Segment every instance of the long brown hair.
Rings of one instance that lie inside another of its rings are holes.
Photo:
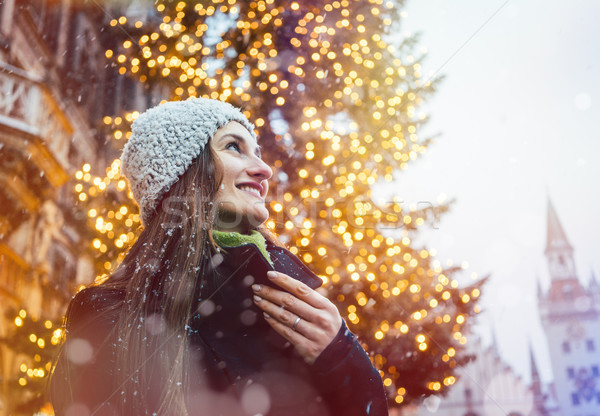
[[[116,317],[112,335],[118,339],[116,357],[116,376],[115,385],[123,414],[144,414],[149,400],[154,401],[160,396],[157,414],[188,415],[184,400],[185,387],[189,385],[190,369],[185,365],[189,358],[187,329],[199,296],[211,274],[211,259],[219,251],[211,233],[218,213],[215,197],[222,180],[221,169],[209,142],[206,148],[164,196],[154,215],[111,277],[96,287],[124,291],[124,300],[114,305],[107,305],[106,313]],[[256,228],[267,239],[277,245],[282,244],[264,225]],[[157,324],[160,328],[160,336],[155,336]],[[147,324],[151,317],[153,327]]]

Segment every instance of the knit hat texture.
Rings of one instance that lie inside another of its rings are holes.
[[[218,129],[231,121],[237,121],[245,127],[255,139],[254,127],[240,110],[228,103],[217,100],[204,98],[191,98],[184,101],[175,101],[163,103],[144,112],[133,122],[131,137],[124,147],[121,157],[121,172],[127,179],[134,197],[140,208],[141,218],[145,225],[152,219],[163,196],[200,154]]]

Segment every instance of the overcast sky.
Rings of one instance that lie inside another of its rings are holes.
[[[458,198],[453,210],[442,217],[436,229],[424,234],[419,241],[437,250],[437,258],[444,263],[450,258],[456,264],[468,262],[464,280],[492,273],[491,282],[484,288],[483,309],[477,331],[489,344],[491,328],[495,329],[501,356],[529,381],[528,341],[532,343],[544,381],[551,380],[550,362],[537,310],[536,277],[546,289],[550,281],[545,258],[547,196],[551,198],[568,238],[575,249],[575,261],[580,280],[587,285],[592,269],[600,281],[600,222],[599,218],[600,194],[600,134],[597,129],[600,118],[600,35],[600,2],[593,0],[558,1],[554,0],[408,0],[403,32],[422,32],[420,46],[426,48],[428,55],[423,64],[423,75],[439,73],[447,75],[437,93],[422,109],[431,115],[431,121],[421,134],[442,133],[420,160],[412,163],[400,179],[379,194],[383,197],[394,194],[409,204],[421,201],[437,201],[441,195]]]

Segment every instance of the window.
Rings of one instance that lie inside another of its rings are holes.
[[[572,400],[572,404],[575,405],[579,405],[580,403],[579,401],[579,397],[577,393],[573,393],[571,396]]]
[[[49,257],[52,269],[56,276],[58,277],[57,282],[61,287],[67,289],[73,286],[76,280],[77,266],[77,260],[68,249],[61,244],[56,243],[50,248]]]
[[[564,353],[570,353],[571,351],[570,345],[568,341],[564,341],[562,344],[562,349]]]
[[[568,284],[563,287],[563,291],[564,299],[570,301],[574,299],[573,288],[571,287],[572,286]]]
[[[468,387],[464,390],[465,399],[468,400],[472,399],[472,392],[470,388]]]
[[[586,345],[587,351],[591,352],[595,351],[595,346],[594,341],[593,339],[589,339],[587,340],[586,341]]]
[[[43,37],[49,48],[52,52],[56,52],[58,37],[58,31],[60,24],[62,4],[58,1],[54,1],[50,2],[46,0],[20,0],[20,8],[26,10],[31,18],[35,23],[39,31],[39,35]]]
[[[573,367],[569,367],[568,366],[567,371],[568,378],[574,378],[574,376],[575,376]]]

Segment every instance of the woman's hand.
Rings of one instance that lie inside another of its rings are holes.
[[[254,303],[262,309],[266,320],[272,327],[277,332],[292,343],[307,363],[312,364],[321,353],[334,339],[342,324],[342,319],[335,305],[326,298],[303,283],[281,272],[270,271],[266,274],[272,282],[285,289],[287,292],[256,284],[251,286],[254,292]]]

